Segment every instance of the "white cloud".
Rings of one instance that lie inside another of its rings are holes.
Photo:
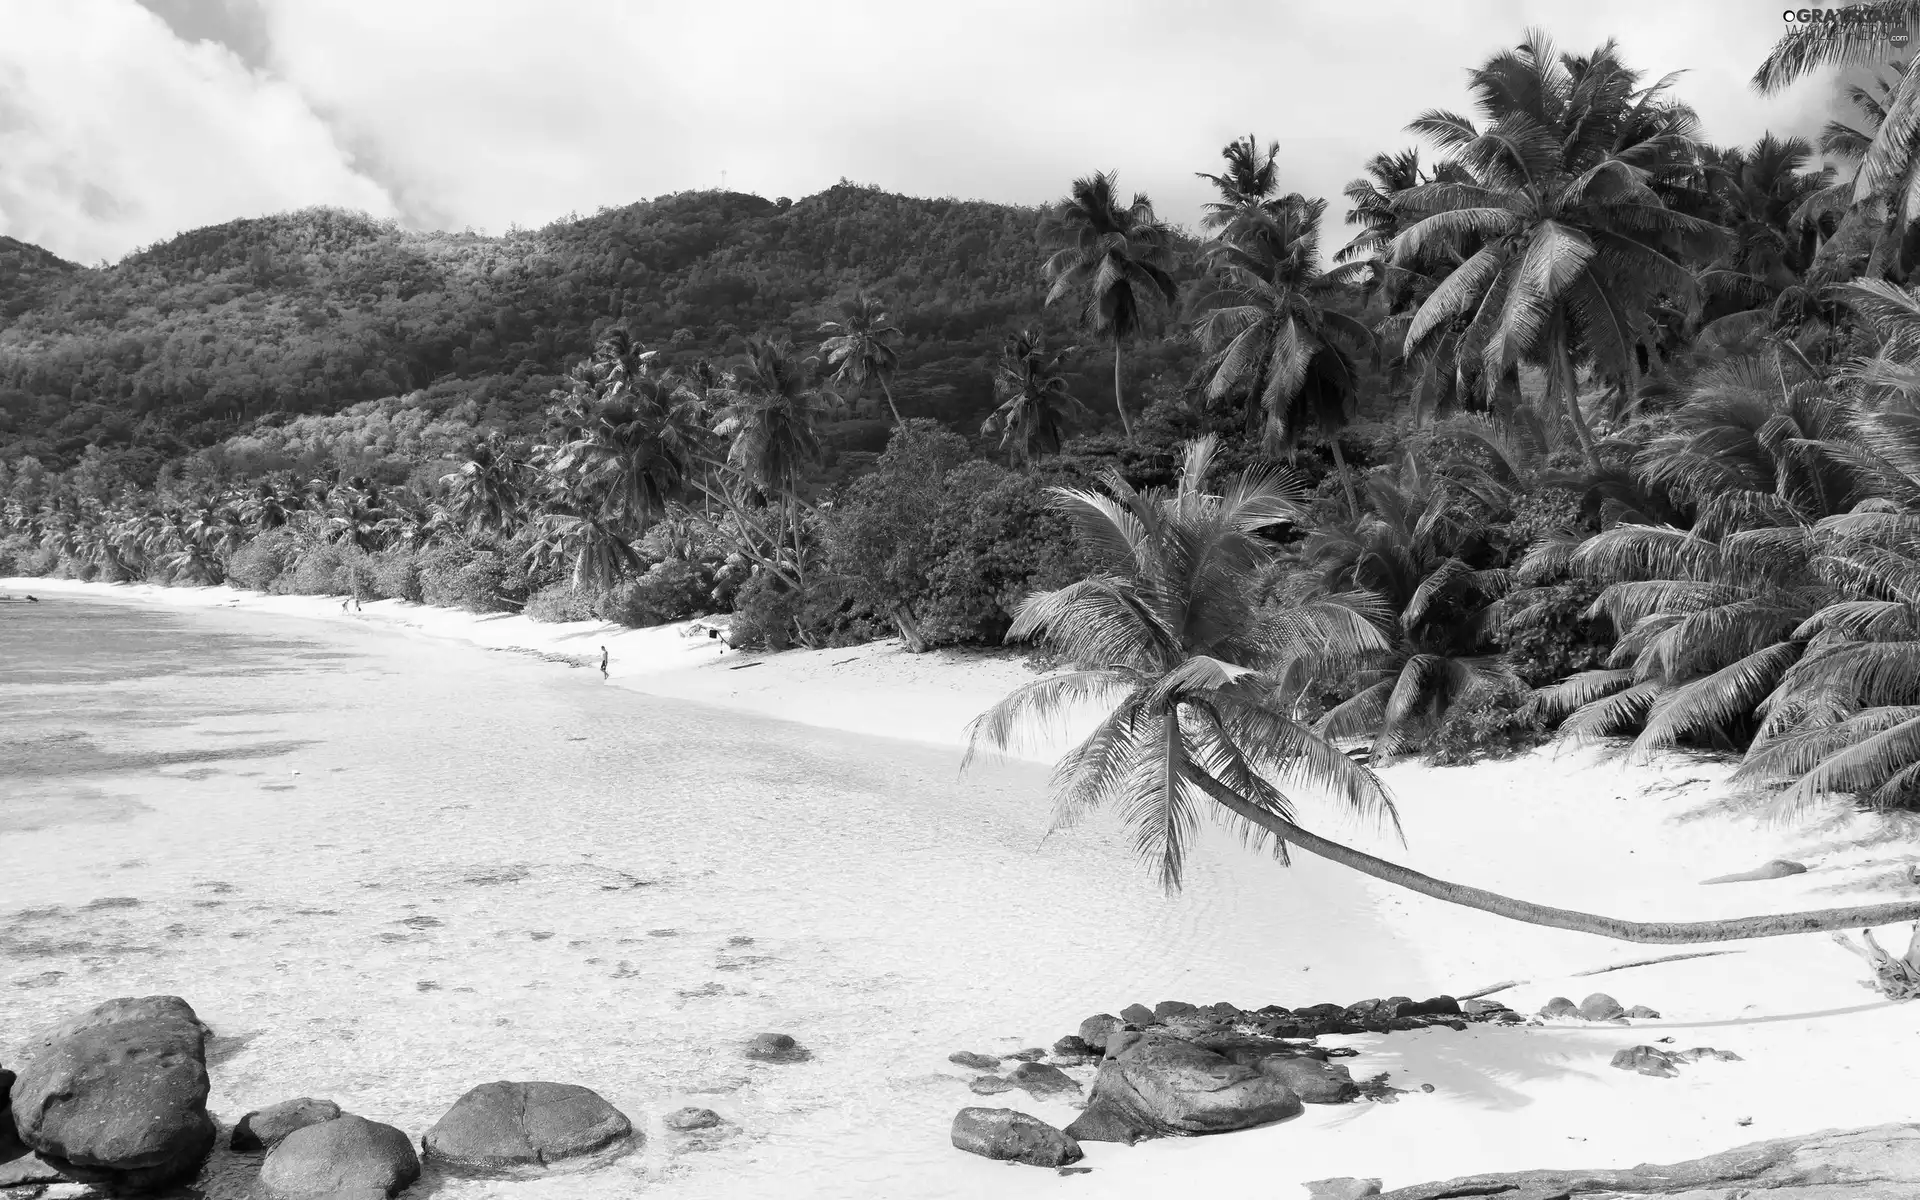
[[[1745,83],[1781,29],[1778,13],[1741,0],[1619,0],[1602,8],[1558,0],[1379,0],[1369,5],[1277,5],[1268,0],[975,0],[937,5],[874,0],[551,0],[536,7],[507,0],[224,0],[263,7],[246,28],[264,30],[266,79],[206,42],[188,48],[127,0],[86,5],[32,7],[45,28],[0,50],[0,63],[36,73],[22,109],[36,126],[37,173],[22,183],[6,109],[0,109],[0,208],[13,235],[108,255],[178,228],[312,202],[394,208],[413,224],[505,228],[679,190],[717,186],[799,198],[846,177],[909,193],[1039,203],[1062,194],[1073,176],[1113,168],[1175,220],[1193,221],[1222,144],[1247,132],[1281,141],[1287,187],[1334,198],[1372,153],[1412,144],[1404,125],[1426,107],[1466,108],[1465,69],[1539,23],[1567,50],[1588,51],[1611,34],[1648,76],[1691,67],[1679,86],[1718,142],[1748,142],[1766,127],[1811,129],[1831,92],[1819,82],[1764,100]],[[121,215],[88,212],[86,183],[114,197]]]
[[[0,232],[41,246],[81,262],[113,257],[190,228],[312,204],[336,204],[390,216],[394,207],[378,185],[352,171],[328,130],[288,85],[254,75],[230,51],[210,43],[185,44],[143,8],[113,0],[63,0],[59,5],[14,1],[6,13],[8,36],[0,41]]]

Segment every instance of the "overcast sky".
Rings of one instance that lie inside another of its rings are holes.
[[[1164,216],[1191,225],[1208,190],[1193,172],[1215,169],[1221,145],[1248,132],[1281,142],[1285,187],[1333,198],[1373,152],[1415,144],[1403,126],[1426,107],[1466,108],[1464,70],[1538,23],[1565,49],[1584,51],[1616,36],[1631,64],[1654,75],[1687,68],[1679,86],[1718,143],[1747,142],[1766,129],[1812,131],[1829,111],[1834,87],[1822,79],[1763,100],[1746,83],[1783,28],[1780,4],[1762,0],[1373,0],[886,0],[0,0],[0,231],[90,265],[200,226],[323,203],[360,209],[417,227],[505,230],[681,190],[719,187],[798,199],[847,178],[904,193],[1038,204],[1060,196],[1074,175],[1117,168],[1123,189],[1148,191]]]

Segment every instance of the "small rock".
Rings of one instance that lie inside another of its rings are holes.
[[[1364,1179],[1352,1177],[1340,1177],[1306,1182],[1304,1186],[1309,1190],[1309,1200],[1365,1200],[1381,1195],[1382,1183],[1381,1179]]]
[[[1052,1052],[1055,1056],[1065,1058],[1085,1058],[1096,1054],[1095,1048],[1078,1034],[1065,1036],[1053,1043]]]
[[[1461,1009],[1464,1014],[1471,1016],[1484,1016],[1506,1011],[1511,1011],[1504,1003],[1488,999],[1475,998],[1461,1002]]]
[[[956,1115],[951,1132],[952,1143],[956,1148],[991,1159],[1054,1168],[1070,1166],[1085,1156],[1078,1142],[1060,1130],[1027,1114],[1012,1109],[964,1108]]]
[[[1244,1020],[1248,1015],[1232,1004],[1225,1002],[1218,1002],[1201,1008],[1201,1013],[1222,1024],[1231,1024]],[[1283,1011],[1275,1015],[1288,1015]]]
[[[947,1057],[950,1063],[971,1069],[989,1071],[996,1070],[1000,1065],[1000,1059],[990,1055],[965,1050],[952,1053]]]
[[[1198,1012],[1198,1006],[1183,1001],[1161,1001],[1154,1007],[1153,1014],[1156,1019],[1163,1021],[1171,1017],[1185,1016]]]
[[[1297,1057],[1276,1055],[1261,1060],[1257,1066],[1261,1072],[1281,1080],[1305,1104],[1338,1104],[1350,1102],[1359,1095],[1359,1089],[1347,1068],[1341,1064],[1304,1056]]]
[[[1325,1022],[1340,1018],[1346,1012],[1346,1006],[1324,1003],[1293,1010],[1289,1015],[1298,1020],[1310,1022]]]
[[[1643,1005],[1637,1005],[1626,1010],[1624,1015],[1629,1018],[1651,1020],[1660,1019],[1661,1015],[1658,1011]]]
[[[1044,1048],[1032,1047],[1010,1053],[1004,1057],[1009,1060],[1021,1062],[1036,1062],[1046,1057],[1047,1052]]]
[[[1037,1062],[1024,1062],[1009,1074],[1008,1079],[1012,1084],[1025,1090],[1036,1098],[1063,1096],[1077,1097],[1083,1093],[1082,1085],[1057,1067]]]
[[[690,1106],[679,1109],[667,1115],[663,1120],[667,1128],[675,1131],[686,1132],[711,1128],[721,1124],[722,1118],[711,1109]]]
[[[408,1136],[396,1128],[351,1115],[295,1129],[271,1148],[260,1168],[259,1182],[267,1195],[293,1200],[371,1200],[375,1197],[390,1197],[419,1178],[421,1165]]]
[[[34,1185],[56,1184],[70,1182],[69,1178],[37,1155],[28,1154],[0,1162],[0,1189],[22,1188]]]
[[[1436,1090],[1433,1084],[1427,1083],[1423,1083],[1421,1086],[1421,1090],[1425,1093],[1431,1094]]]
[[[520,1082],[501,1081],[477,1086],[462,1096],[421,1139],[426,1159],[451,1174],[484,1177],[536,1174],[596,1166],[625,1152],[635,1135],[629,1119],[592,1090],[576,1085],[540,1081]]]
[[[1108,1014],[1099,1014],[1082,1021],[1077,1035],[1096,1052],[1104,1052],[1108,1037],[1125,1023],[1119,1017]]]
[[[1750,881],[1763,881],[1783,878],[1804,873],[1809,869],[1803,864],[1791,860],[1775,859],[1755,869],[1707,879],[1701,882],[1706,885]]]
[[[1632,1071],[1654,1077],[1675,1077],[1678,1073],[1675,1065],[1678,1060],[1674,1055],[1651,1046],[1642,1045],[1621,1050],[1614,1055],[1610,1065],[1619,1069]]]
[[[1005,1078],[994,1075],[983,1075],[972,1080],[969,1085],[971,1092],[980,1095],[993,1095],[1015,1090],[1017,1085]]]
[[[1156,1024],[1157,1020],[1153,1011],[1142,1004],[1135,1003],[1127,1006],[1121,1010],[1120,1015],[1121,1020],[1128,1024],[1143,1028]]]
[[[335,1119],[342,1115],[341,1109],[333,1101],[303,1097],[249,1112],[242,1117],[232,1132],[230,1146],[236,1152],[247,1153],[268,1149],[295,1130]]]
[[[1543,1018],[1552,1019],[1575,1017],[1579,1015],[1579,1007],[1566,997],[1553,997],[1540,1009],[1538,1015]]]
[[[1719,1061],[1744,1061],[1741,1056],[1729,1051],[1718,1050],[1710,1047],[1696,1047],[1680,1053],[1677,1057],[1687,1062],[1696,1062],[1709,1058]]]
[[[1618,1001],[1605,993],[1593,993],[1583,1000],[1578,1009],[1578,1015],[1583,1019],[1590,1021],[1607,1021],[1624,1016],[1625,1011]]]
[[[798,1044],[789,1034],[771,1032],[758,1034],[749,1042],[744,1051],[745,1057],[758,1061],[781,1063],[805,1061],[811,1057],[811,1053]]]

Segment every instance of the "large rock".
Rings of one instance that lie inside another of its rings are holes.
[[[1578,1007],[1578,1015],[1583,1019],[1596,1022],[1613,1020],[1625,1016],[1627,1012],[1620,1003],[1608,994],[1596,992],[1585,998]]]
[[[333,1101],[302,1097],[249,1112],[242,1117],[233,1130],[229,1145],[234,1151],[245,1153],[268,1149],[295,1130],[335,1119],[342,1115],[342,1110]]]
[[[1083,1090],[1081,1084],[1056,1066],[1026,1061],[1011,1071],[1008,1076],[1009,1082],[1037,1098],[1060,1097],[1079,1097]]]
[[[1104,1052],[1108,1038],[1111,1034],[1120,1030],[1124,1023],[1119,1017],[1109,1014],[1099,1014],[1088,1018],[1081,1023],[1077,1035],[1096,1052]]]
[[[205,1105],[210,1086],[204,1061],[207,1030],[185,1000],[170,996],[113,999],[48,1029],[33,1039],[10,1091],[13,1121],[22,1141],[68,1177],[127,1190],[154,1190],[193,1176],[212,1147],[216,1131]]]
[[[1359,1089],[1346,1066],[1328,1061],[1325,1051],[1270,1038],[1228,1034],[1197,1038],[1195,1044],[1233,1062],[1279,1079],[1306,1104],[1336,1104],[1350,1102],[1359,1096]]]
[[[267,1196],[289,1200],[385,1200],[415,1181],[421,1173],[421,1163],[407,1135],[397,1128],[349,1114],[293,1130],[273,1146],[261,1164],[259,1182]]]
[[[1673,1165],[1645,1164],[1627,1169],[1541,1170],[1465,1177],[1399,1189],[1384,1194],[1380,1200],[1450,1200],[1467,1197],[1504,1197],[1514,1200],[1579,1196],[1667,1196],[1687,1200],[1727,1200],[1734,1196],[1765,1197],[1770,1200],[1911,1200],[1920,1194],[1920,1124],[1891,1124],[1861,1129],[1825,1132],[1746,1145],[1726,1152]]]
[[[1280,1078],[1232,1061],[1209,1049],[1164,1035],[1148,1034],[1139,1037],[1103,1061],[1094,1082],[1092,1098],[1086,1111],[1066,1131],[1079,1140],[1134,1142],[1146,1138],[1227,1132],[1292,1118],[1302,1113],[1302,1101]]]
[[[1084,1152],[1073,1137],[1029,1115],[1015,1110],[971,1107],[960,1110],[953,1123],[951,1141],[956,1148],[994,1160],[1016,1162],[1045,1167],[1063,1167],[1082,1160]]]
[[[487,1177],[534,1175],[593,1167],[627,1152],[636,1135],[627,1117],[586,1087],[561,1083],[500,1081],[477,1086],[461,1097],[425,1135],[422,1142],[426,1161],[453,1174]]]

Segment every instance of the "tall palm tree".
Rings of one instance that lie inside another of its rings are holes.
[[[1156,302],[1171,308],[1179,292],[1170,270],[1173,256],[1172,230],[1155,216],[1150,199],[1137,192],[1129,205],[1120,202],[1115,173],[1107,172],[1076,179],[1052,219],[1052,236],[1066,243],[1048,258],[1044,269],[1051,286],[1044,302],[1050,306],[1076,291],[1083,297],[1082,320],[1089,331],[1110,340],[1114,351],[1113,377],[1115,406],[1128,441],[1134,436],[1123,398],[1121,351],[1123,342],[1141,333]]]
[[[1203,815],[1212,815],[1285,857],[1292,846],[1433,898],[1527,922],[1635,942],[1685,943],[1864,928],[1920,917],[1920,901],[1693,923],[1635,922],[1547,907],[1434,878],[1318,836],[1296,824],[1295,788],[1328,793],[1349,812],[1391,821],[1395,813],[1382,782],[1297,718],[1282,680],[1301,662],[1314,671],[1344,670],[1354,655],[1381,646],[1377,631],[1348,605],[1259,610],[1248,578],[1274,551],[1256,532],[1292,514],[1303,494],[1273,476],[1247,475],[1215,495],[1204,486],[1214,446],[1209,438],[1188,447],[1176,489],[1136,492],[1110,472],[1110,496],[1065,488],[1055,492],[1084,549],[1101,573],[1064,588],[1031,596],[1021,606],[1008,640],[1040,639],[1073,664],[1073,670],[1019,688],[974,722],[970,751],[1010,748],[1083,703],[1112,706],[1092,734],[1058,763],[1049,782],[1060,826],[1101,805],[1117,805],[1139,852],[1170,889],[1178,887],[1192,837]]]
[[[644,376],[617,383],[585,417],[572,438],[555,448],[547,466],[576,507],[588,507],[633,538],[643,535],[651,522],[665,515],[669,504],[685,486],[695,453],[695,433],[686,408],[688,399],[671,378]]]
[[[718,398],[721,406],[714,433],[728,440],[727,465],[780,506],[783,534],[790,532],[797,570],[802,554],[798,509],[801,473],[820,458],[819,422],[832,402],[812,381],[811,360],[800,359],[787,339],[750,338],[748,352],[736,363]],[[776,546],[785,539],[776,535]]]
[[[1290,203],[1242,215],[1231,236],[1210,246],[1209,256],[1221,281],[1196,329],[1209,356],[1201,370],[1209,377],[1208,399],[1245,398],[1248,428],[1263,419],[1267,452],[1292,451],[1309,424],[1329,441],[1352,514],[1359,514],[1359,500],[1336,435],[1347,423],[1359,388],[1350,349],[1371,351],[1374,339],[1366,326],[1329,306],[1350,285],[1359,265],[1324,272],[1319,265],[1318,230],[1326,202],[1290,197]]]
[[[1263,152],[1251,133],[1246,138],[1230,143],[1220,152],[1227,168],[1219,174],[1196,173],[1197,177],[1215,185],[1220,198],[1203,205],[1202,226],[1207,229],[1217,231],[1230,226],[1246,213],[1257,209],[1277,194],[1279,185],[1277,157],[1280,143],[1271,141]]]
[[[465,529],[469,537],[509,534],[523,518],[523,509],[530,496],[530,480],[526,461],[501,431],[491,430],[470,449],[467,461],[455,471],[441,477],[440,482],[447,492],[446,506],[451,519]]]
[[[1887,266],[1920,211],[1920,72],[1902,71],[1880,105],[1880,120],[1860,155],[1860,168],[1852,182],[1850,205],[1877,229],[1867,273],[1877,277]],[[1907,39],[1920,30],[1920,1],[1893,0],[1857,6],[1852,10],[1868,20],[1818,23],[1786,32],[1751,79],[1754,87],[1763,94],[1775,92],[1825,67],[1877,67],[1908,60]]]
[[[1071,393],[1061,369],[1062,360],[1073,348],[1053,354],[1046,349],[1044,332],[1037,328],[1028,328],[1007,336],[993,383],[1001,405],[981,424],[982,435],[1000,434],[1000,444],[1030,467],[1036,455],[1057,453],[1064,439],[1066,417],[1088,411]]]
[[[891,342],[901,335],[880,301],[864,293],[857,293],[842,304],[842,320],[822,323],[816,332],[827,336],[819,348],[836,380],[861,385],[870,379],[879,383],[897,427],[904,423],[890,388],[890,379],[898,365],[898,354]]]
[[[1524,358],[1545,363],[1592,468],[1601,467],[1592,433],[1580,403],[1576,364],[1583,357],[1634,394],[1647,310],[1662,294],[1691,296],[1694,281],[1678,259],[1684,241],[1703,243],[1720,235],[1712,223],[1674,211],[1663,202],[1660,187],[1693,171],[1696,121],[1691,111],[1664,98],[1670,79],[1643,88],[1609,42],[1589,57],[1557,56],[1543,33],[1531,30],[1519,48],[1496,55],[1472,74],[1472,87],[1488,124],[1484,130],[1462,115],[1433,110],[1410,126],[1450,153],[1472,176],[1472,183],[1429,183],[1402,195],[1410,223],[1394,240],[1393,261],[1405,266],[1436,246],[1459,250],[1470,240],[1480,246],[1427,295],[1408,327],[1406,345],[1410,357],[1467,317],[1458,352],[1481,360],[1483,386],[1489,387]]]

